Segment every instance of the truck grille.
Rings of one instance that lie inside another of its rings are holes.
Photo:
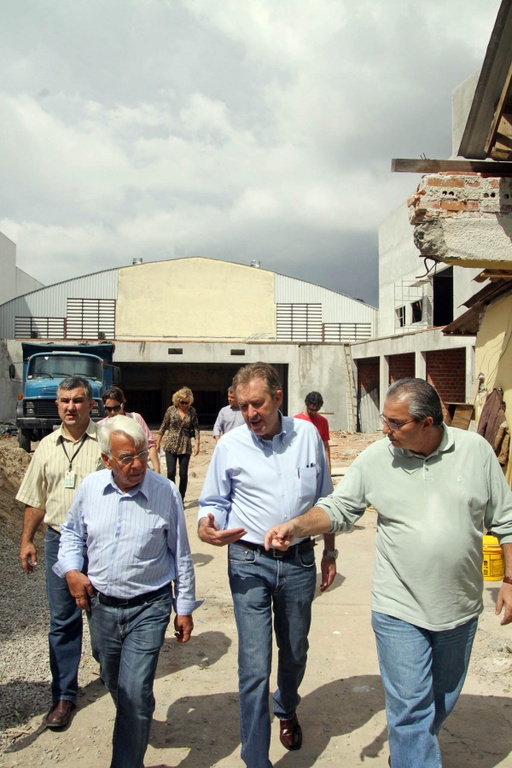
[[[33,403],[35,408],[35,418],[53,419],[60,423],[57,405],[53,400],[40,399],[42,400],[28,398]],[[95,404],[91,413],[91,417],[95,420],[104,417],[104,412],[100,405],[101,401],[95,400]],[[25,407],[25,416],[27,416]]]
[[[58,411],[57,406],[55,402],[50,400],[32,400],[35,406],[35,416],[42,418],[53,418],[59,421]]]

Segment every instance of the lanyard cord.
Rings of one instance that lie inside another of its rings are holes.
[[[69,465],[68,471],[72,471],[72,464],[74,460],[83,446],[85,441],[88,436],[86,432],[80,439],[78,448],[76,450],[70,458],[68,454],[63,440],[61,443],[62,447],[68,461]]]

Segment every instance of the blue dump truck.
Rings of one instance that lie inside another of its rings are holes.
[[[119,369],[112,364],[114,345],[109,342],[95,344],[79,343],[71,345],[67,344],[22,342],[23,360],[22,393],[18,398],[16,413],[16,424],[18,428],[19,444],[25,451],[30,451],[31,441],[38,441],[60,424],[56,402],[57,387],[62,380],[70,376],[81,376],[90,382],[95,403],[91,415],[96,422],[105,415],[102,399],[102,395],[112,384],[119,383]],[[19,380],[15,364],[10,365],[10,378],[14,381]]]

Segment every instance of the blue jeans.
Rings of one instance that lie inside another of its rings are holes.
[[[99,662],[101,679],[111,694],[116,706],[116,715],[112,742],[113,746],[111,768],[143,768],[143,760],[148,745],[151,722],[155,705],[153,686],[159,654],[170,618],[172,603],[172,592],[170,587],[148,596],[146,601],[130,607],[113,607],[100,604],[97,596],[92,598],[89,625],[94,658]]]
[[[238,661],[241,741],[241,757],[249,768],[271,768],[269,757],[270,733],[269,688],[272,654],[272,613],[278,649],[278,687],[273,697],[274,713],[278,719],[291,719],[300,701],[298,690],[305,672],[308,647],[308,635],[311,618],[311,607],[316,585],[316,569],[313,549],[286,559],[274,559],[268,555],[233,544],[229,548],[229,576],[238,633]]]
[[[372,626],[375,632],[380,669],[385,693],[389,744],[392,768],[440,768],[442,764],[437,735],[442,725],[454,707],[460,694],[466,675],[477,624],[477,617],[454,629],[443,631],[430,631],[378,612],[372,612]]]
[[[50,614],[49,649],[52,680],[52,701],[67,700],[75,702],[78,688],[78,669],[81,657],[83,624],[81,611],[69,591],[66,580],[55,575],[51,567],[57,562],[60,539],[60,533],[49,527],[46,530],[44,543],[45,551],[46,587]]]

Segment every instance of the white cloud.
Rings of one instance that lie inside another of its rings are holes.
[[[49,4],[36,0],[6,0],[0,39],[0,65],[6,76],[0,91],[0,118],[5,129],[0,147],[2,231],[18,244],[18,265],[45,283],[121,264],[141,255],[147,260],[195,255],[245,262],[259,257],[267,268],[293,274],[376,302],[376,258],[377,226],[416,186],[416,177],[390,174],[391,158],[414,156],[448,157],[451,151],[450,100],[451,90],[481,65],[500,0],[456,0],[414,4],[406,0],[278,0],[172,0],[87,0]]]

